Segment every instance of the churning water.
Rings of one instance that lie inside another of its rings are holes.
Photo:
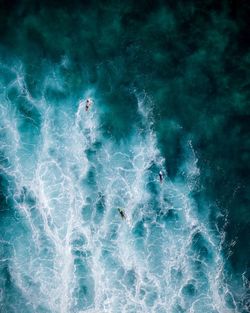
[[[249,185],[250,169],[249,165],[250,101],[249,4],[245,1],[195,1],[129,0],[123,1],[33,0],[13,1],[1,0],[0,5],[0,313],[249,313],[250,242]],[[85,101],[89,96],[94,102],[89,111],[85,111]],[[126,219],[122,219],[118,209],[125,211]],[[159,171],[163,171],[163,182],[159,181]]]
[[[1,211],[1,313],[23,313],[112,312],[174,312],[219,313],[238,312],[234,297],[231,293],[224,277],[224,263],[221,251],[222,236],[215,228],[210,228],[206,214],[200,214],[191,193],[199,184],[199,170],[195,151],[189,138],[183,144],[183,162],[175,179],[170,179],[166,170],[168,163],[161,155],[154,129],[154,121],[151,111],[154,104],[145,93],[130,89],[135,99],[134,120],[130,122],[130,133],[119,141],[105,129],[104,120],[110,118],[109,104],[103,102],[102,95],[95,89],[86,87],[81,90],[82,100],[91,97],[95,102],[87,113],[80,98],[70,96],[60,99],[47,96],[49,90],[64,93],[64,84],[59,71],[66,66],[65,62],[44,73],[44,78],[40,83],[40,95],[35,98],[30,94],[25,77],[25,69],[19,61],[11,66],[1,64],[2,79],[1,84],[1,180],[4,199]],[[124,208],[127,220],[122,220],[117,208]],[[163,183],[159,183],[158,174],[161,169],[164,175]]]

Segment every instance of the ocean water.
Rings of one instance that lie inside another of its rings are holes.
[[[170,1],[63,1],[1,1],[0,43],[0,187],[0,312],[7,313],[154,313],[248,313],[250,308],[249,287],[250,232],[249,197],[249,93],[248,4],[235,2],[195,1]],[[88,113],[85,109],[85,100],[89,97],[94,101]],[[126,214],[126,220],[121,218],[117,208],[122,208]],[[159,183],[159,171],[163,172],[163,182]]]

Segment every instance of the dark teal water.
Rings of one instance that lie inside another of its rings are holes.
[[[1,179],[0,284],[1,312],[115,312],[241,312],[249,312],[250,245],[249,176],[250,80],[249,21],[250,5],[245,1],[170,1],[0,1],[0,117]],[[92,97],[95,105],[87,113],[79,101]],[[122,221],[117,211],[119,207],[125,208],[128,221]],[[158,176],[159,169],[164,172],[164,183],[159,185]]]

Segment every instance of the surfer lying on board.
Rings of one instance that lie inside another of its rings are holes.
[[[161,170],[159,173],[159,178],[161,184],[163,181],[163,174]]]
[[[118,210],[120,214],[122,219],[126,219],[126,215],[124,210],[120,208],[118,208]]]
[[[93,103],[93,100],[91,98],[87,98],[85,106],[85,110],[88,111],[90,107]]]

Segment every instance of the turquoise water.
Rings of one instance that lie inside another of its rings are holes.
[[[157,1],[137,2],[98,1],[83,4],[79,1],[64,2],[58,1],[39,3],[35,1],[10,2],[1,1],[0,88],[1,207],[0,214],[0,307],[2,313],[81,313],[123,312],[192,313],[244,313],[249,312],[249,232],[248,188],[249,166],[249,65],[247,5],[223,2],[219,5],[212,1],[194,2]],[[84,102],[89,96],[95,102],[87,113]],[[124,208],[127,220],[122,220],[117,208]],[[163,184],[159,182],[158,174],[161,169],[164,176]]]

